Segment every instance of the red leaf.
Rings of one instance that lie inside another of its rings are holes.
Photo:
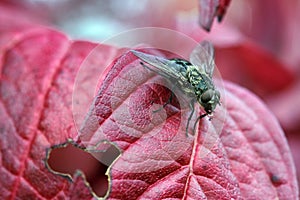
[[[91,199],[92,194],[83,177],[76,173],[71,183],[68,179],[52,173],[46,167],[47,149],[54,145],[63,143],[77,135],[77,131],[74,125],[72,113],[72,93],[75,76],[79,67],[83,60],[96,45],[88,42],[72,42],[65,36],[59,32],[36,26],[18,24],[18,20],[6,21],[9,26],[0,26],[3,31],[0,38],[1,61],[0,66],[1,71],[0,80],[0,146],[1,156],[0,199],[39,199],[72,198],[83,197]],[[1,19],[10,19],[8,15],[0,15]],[[1,7],[1,14],[9,11]],[[107,50],[113,47],[107,47]]]
[[[241,198],[250,199],[296,199],[298,192],[295,171],[289,148],[281,128],[274,117],[254,95],[243,89],[229,83],[225,84],[225,93],[222,100],[228,114],[223,122],[224,113],[220,109],[215,112],[213,120],[202,119],[198,131],[193,135],[185,136],[185,116],[181,116],[180,106],[176,98],[161,111],[154,113],[158,109],[151,107],[155,103],[163,105],[170,95],[169,90],[156,83],[161,77],[146,70],[131,53],[127,53],[114,62],[101,83],[100,88],[86,120],[81,129],[82,141],[89,147],[106,150],[108,142],[116,145],[122,153],[110,168],[110,189],[109,198],[114,199],[144,199],[151,198],[162,199],[167,198],[218,199],[237,199]],[[215,132],[222,129],[221,133]]]
[[[289,86],[294,83],[295,79],[294,75],[288,68],[272,55],[268,52],[261,48],[261,47],[250,42],[245,41],[242,43],[238,44],[228,47],[222,47],[216,48],[216,62],[219,69],[224,79],[232,81],[250,89],[260,96],[264,97],[268,95],[276,92],[281,91]]]
[[[1,48],[4,49],[1,66],[2,71],[1,76],[0,94],[1,100],[0,114],[1,140],[0,144],[1,150],[1,191],[0,193],[1,199],[7,198],[16,199],[33,199],[40,198],[49,199],[58,196],[67,196],[73,192],[68,190],[69,182],[65,179],[51,173],[45,167],[46,149],[55,144],[64,142],[72,133],[72,116],[70,103],[72,84],[72,78],[78,66],[74,63],[80,63],[82,59],[77,54],[78,50],[75,46],[80,46],[84,48],[85,54],[90,51],[90,47],[79,44],[71,44],[65,36],[57,32],[41,28],[22,34],[12,35],[12,41]]]
[[[219,22],[222,20],[228,6],[229,6],[230,0],[199,0],[199,14],[200,14],[199,18],[199,22],[202,27],[208,31],[210,31],[214,18],[214,17],[218,17]]]

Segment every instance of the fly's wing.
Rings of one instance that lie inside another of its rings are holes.
[[[131,50],[132,53],[140,59],[151,66],[151,67],[146,66],[147,68],[164,77],[182,89],[185,93],[194,95],[194,93],[193,89],[192,89],[190,84],[184,75],[186,69],[185,69],[180,65],[179,65],[174,62],[164,58],[155,56],[137,51],[133,50]]]
[[[135,50],[131,50],[132,53],[140,59],[146,63],[152,66],[151,69],[149,66],[148,68],[153,71],[168,79],[173,79],[177,81],[187,82],[186,78],[181,74],[181,66],[177,64],[176,63],[164,58],[155,56],[137,51]]]
[[[214,49],[211,43],[207,41],[203,41],[194,49],[190,55],[190,62],[194,65],[199,67],[199,70],[200,72],[204,70],[205,73],[212,77],[214,69],[215,64],[214,61]]]

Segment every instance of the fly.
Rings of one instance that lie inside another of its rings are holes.
[[[193,50],[190,56],[190,62],[183,59],[167,59],[140,52],[139,51],[131,50],[132,53],[140,59],[153,67],[151,68],[142,63],[141,64],[151,70],[164,77],[168,80],[177,85],[187,96],[192,97],[196,97],[197,102],[203,107],[205,113],[199,116],[197,120],[212,114],[218,104],[220,104],[220,92],[216,89],[212,80],[213,73],[215,65],[214,60],[214,50],[212,44],[206,41],[203,41]],[[191,104],[192,111],[189,117],[187,126],[186,131],[188,128],[189,122],[193,114],[194,110],[194,100],[192,100]]]

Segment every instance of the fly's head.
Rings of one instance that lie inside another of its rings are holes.
[[[213,89],[209,89],[207,90],[201,94],[201,95],[198,99],[198,101],[200,104],[204,109],[207,114],[211,114],[215,109],[218,103],[219,105],[220,103],[220,92],[217,90]]]

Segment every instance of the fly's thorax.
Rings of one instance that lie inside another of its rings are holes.
[[[188,67],[186,75],[188,81],[194,89],[195,93],[196,96],[198,97],[204,92],[209,89],[213,89],[214,87],[212,82],[210,78],[207,74],[199,72],[199,69],[195,66],[192,66]]]
[[[196,97],[199,104],[203,107],[207,114],[211,114],[214,110],[217,104],[219,104],[220,96],[220,94],[215,88],[212,80],[211,77],[204,72],[200,72],[197,66],[189,66],[187,70],[187,78],[191,85],[194,91],[194,93]]]

